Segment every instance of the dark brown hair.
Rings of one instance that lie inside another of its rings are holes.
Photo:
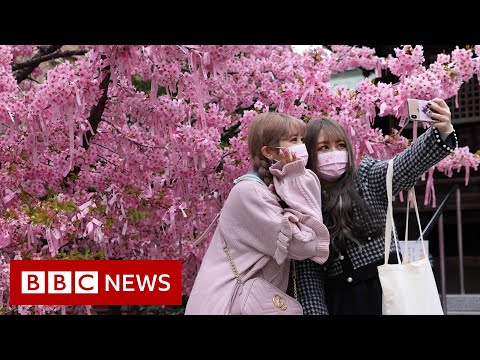
[[[307,132],[305,138],[305,142],[309,156],[306,167],[314,172],[320,178],[317,165],[317,140],[319,135],[322,130],[326,141],[341,139],[345,142],[349,162],[346,170],[342,177],[337,180],[328,191],[322,193],[322,210],[324,222],[330,232],[331,246],[335,251],[339,252],[344,251],[346,239],[349,239],[361,246],[365,235],[365,231],[361,220],[363,216],[369,216],[370,212],[367,205],[358,192],[355,185],[355,177],[356,169],[353,149],[350,141],[342,125],[333,119],[325,118],[321,118],[310,121],[307,125]]]

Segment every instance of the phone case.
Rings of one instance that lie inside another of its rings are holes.
[[[428,101],[415,99],[407,99],[408,113],[409,119],[412,121],[416,121],[434,123],[438,122],[438,120],[430,118],[425,112],[428,109],[426,105]]]

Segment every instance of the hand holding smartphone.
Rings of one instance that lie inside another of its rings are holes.
[[[427,114],[429,109],[427,106],[428,101],[415,99],[407,99],[407,103],[409,120],[416,121],[432,123],[440,122],[438,120],[430,118]]]

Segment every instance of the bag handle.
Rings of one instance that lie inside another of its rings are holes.
[[[393,169],[393,158],[389,160],[388,164],[386,180],[387,194],[388,203],[386,219],[385,238],[385,264],[387,264],[389,259],[391,240],[392,229],[393,231],[397,257],[399,265],[401,263],[399,254],[397,234],[394,223],[393,210],[392,197],[393,189],[392,191]],[[421,226],[417,202],[416,199],[414,187],[411,187],[408,192],[406,219],[405,240],[404,263],[409,263],[408,250],[408,224],[409,214],[410,196],[411,196],[414,206],[421,239],[424,252],[426,254],[423,238],[423,232]]]
[[[404,245],[404,254],[405,254],[403,263],[409,263],[410,261],[408,254],[408,227],[410,198],[411,198],[414,205],[420,236],[422,246],[425,257],[427,253],[425,247],[423,236],[423,231],[421,225],[419,214],[414,187],[409,190],[408,194],[406,218],[405,240]]]
[[[398,243],[396,231],[394,224],[393,214],[392,197],[392,189],[393,167],[393,158],[388,163],[386,179],[387,194],[387,198],[388,204],[386,217],[385,238],[385,255],[384,253],[385,264],[388,264],[390,250],[392,229],[394,233],[395,246],[397,251],[397,255],[398,263],[401,263],[398,250]]]
[[[236,279],[238,284],[244,284],[244,282],[241,277],[241,276],[236,267],[225,239],[222,237],[223,243],[224,241],[224,246],[223,250],[225,253],[228,259],[230,267],[232,270]],[[297,295],[296,276],[296,272],[295,263],[293,259],[291,259],[291,263],[293,267],[293,272],[292,276],[293,282],[294,297],[298,302]]]
[[[222,240],[223,239],[225,245],[223,249],[227,257],[231,268],[238,283],[240,284],[244,284],[244,282],[241,278],[241,276],[236,267],[234,263],[228,247],[225,241],[222,236]]]

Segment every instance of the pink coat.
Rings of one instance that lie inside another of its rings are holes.
[[[321,208],[321,192],[319,180],[315,174],[304,167],[302,159],[281,167],[282,163],[277,163],[269,168],[274,177],[274,185],[279,196],[288,204],[289,208],[283,209],[274,193],[267,186],[255,181],[241,181],[233,187],[223,207],[216,230],[205,254],[187,304],[185,314],[229,314],[228,305],[233,292],[236,280],[223,248],[226,242],[236,266],[244,281],[259,275],[283,291],[287,290],[290,262],[286,259],[291,258],[299,260],[310,258],[321,265],[327,260],[330,236],[328,231],[322,221]]]

